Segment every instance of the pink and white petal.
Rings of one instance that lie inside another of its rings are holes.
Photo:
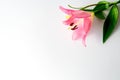
[[[78,22],[80,24],[77,24],[77,28],[78,27],[76,30],[74,30],[72,38],[74,40],[78,40],[76,39],[82,38],[82,37],[84,33],[84,28],[83,27],[84,23],[83,25],[84,21],[83,19],[81,19],[77,20],[76,23],[77,23],[78,20]]]
[[[82,42],[85,47],[86,47],[86,36],[85,34],[82,38]]]
[[[85,18],[84,21],[84,27],[83,25],[84,31],[83,29],[84,33],[84,34],[82,38],[82,42],[85,47],[86,47],[86,37],[91,27],[92,22],[91,18]]]
[[[92,22],[90,18],[84,18],[81,24],[79,24],[78,29],[74,30],[72,38],[74,40],[80,39],[81,37],[83,45],[86,46],[86,38],[87,34],[89,31],[91,27],[91,22]]]
[[[90,17],[92,15],[88,12],[86,12],[81,10],[77,10],[67,9],[61,6],[59,8],[65,13],[69,15],[72,15],[77,16],[81,18],[88,17]],[[82,15],[83,15],[83,16],[82,17]]]
[[[82,43],[86,48],[86,35],[83,28],[81,26],[80,28],[74,31],[73,34],[72,39],[75,40],[82,39]]]
[[[65,7],[60,6],[59,8],[65,13],[69,15],[72,15],[72,12],[74,12],[74,10],[63,8]]]
[[[74,30],[73,33],[72,38],[73,40],[77,40],[83,37],[84,33],[84,28],[83,30],[82,25],[77,28],[79,29]]]
[[[92,21],[90,17],[88,18],[84,18],[84,29],[86,33],[88,33],[91,27]]]
[[[77,18],[86,18],[91,16],[91,14],[87,12],[83,11],[81,12],[77,12],[77,11],[73,13],[73,16]]]

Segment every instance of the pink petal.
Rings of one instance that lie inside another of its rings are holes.
[[[73,36],[72,37],[73,40],[77,40],[83,37],[83,32],[81,31],[79,32],[78,31],[73,32]],[[80,30],[80,29],[79,29]],[[81,30],[82,30],[82,29]]]
[[[88,33],[91,27],[92,21],[90,17],[89,18],[85,18],[84,21],[84,29],[86,33]]]
[[[73,14],[71,13],[75,11],[73,10],[63,8],[65,7],[60,6],[59,8],[65,13],[69,15]]]
[[[83,22],[85,24],[82,25],[81,23],[78,27],[78,29],[74,30],[72,38],[74,40],[80,39],[81,37],[83,45],[86,46],[86,38],[87,34],[89,31],[91,27],[91,22],[93,21],[89,18],[85,18]]]
[[[84,31],[85,33],[82,38],[82,42],[85,47],[86,45],[86,37],[91,27],[92,21],[90,18],[85,18],[84,21]]]
[[[73,40],[77,40],[83,37],[85,33],[83,27],[83,25],[79,25],[78,29],[74,30],[72,38]]]
[[[86,36],[85,34],[82,38],[82,42],[85,47],[86,47]]]
[[[73,16],[77,18],[83,18],[90,17],[92,15],[88,12],[82,11],[78,10],[80,11],[76,10],[77,11],[73,12]]]
[[[81,10],[77,10],[65,9],[64,7],[60,6],[59,8],[64,12],[69,15],[74,16],[76,18],[81,18],[90,17],[92,15],[88,12],[86,12]]]

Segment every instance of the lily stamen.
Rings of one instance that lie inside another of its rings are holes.
[[[72,28],[71,29],[71,30],[75,30],[78,29],[77,25],[76,25]]]
[[[70,26],[73,26],[74,24],[75,23],[71,23]]]

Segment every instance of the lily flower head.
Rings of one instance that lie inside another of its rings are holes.
[[[75,40],[82,39],[82,42],[85,47],[86,45],[86,37],[91,27],[93,17],[93,13],[91,12],[89,12],[81,10],[77,10],[67,9],[61,6],[60,5],[60,9],[69,16],[68,19],[63,22],[64,24],[70,26],[69,29],[73,30],[73,32],[72,39]]]

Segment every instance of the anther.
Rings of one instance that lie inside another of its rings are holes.
[[[75,23],[71,23],[70,26],[73,26],[74,24]]]
[[[78,29],[77,25],[76,24],[73,28],[70,29],[72,30]]]

